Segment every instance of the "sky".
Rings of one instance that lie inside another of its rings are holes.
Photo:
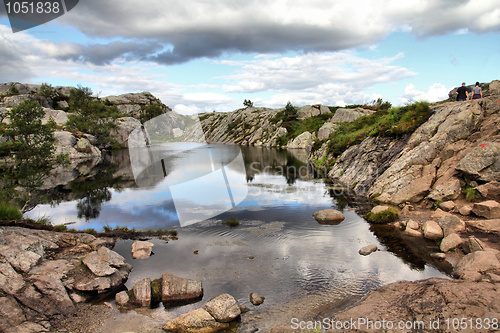
[[[0,6],[0,82],[13,82],[90,87],[95,94],[101,97],[133,92],[149,91],[169,107],[182,114],[217,111],[231,111],[243,107],[243,101],[248,98],[257,106],[281,108],[289,101],[296,106],[319,104],[334,106],[368,103],[379,98],[398,106],[418,99],[431,102],[446,99],[449,91],[463,83],[488,82],[500,78],[500,7],[497,0],[251,0],[244,1],[224,0],[143,1],[119,0],[81,0],[72,10],[54,20],[31,29],[13,33],[4,6]]]

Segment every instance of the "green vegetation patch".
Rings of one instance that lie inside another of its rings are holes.
[[[22,215],[18,208],[16,206],[6,203],[0,203],[0,220],[18,220],[22,219]]]
[[[375,214],[368,212],[365,216],[365,218],[368,222],[376,224],[384,224],[396,221],[399,217],[399,213],[397,209],[393,207],[390,207],[389,209],[379,212]]]

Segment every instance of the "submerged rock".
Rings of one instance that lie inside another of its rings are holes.
[[[193,300],[199,298],[203,295],[203,291],[202,282],[198,280],[192,280],[179,277],[169,273],[163,273],[162,277],[161,292],[162,293],[161,300],[163,302],[173,302]]]
[[[360,249],[358,253],[361,255],[365,256],[377,251],[378,249],[379,248],[375,245],[369,245]]]
[[[249,297],[251,303],[256,306],[260,305],[264,302],[265,298],[265,297],[260,295],[256,293],[251,293]]]
[[[151,255],[154,244],[150,242],[144,241],[135,241],[132,245],[131,250],[132,258],[135,259],[140,259],[147,258]]]

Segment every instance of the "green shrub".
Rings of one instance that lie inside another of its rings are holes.
[[[18,220],[22,219],[22,215],[18,208],[16,206],[6,203],[0,203],[0,220]]]
[[[462,191],[465,195],[466,199],[467,200],[472,202],[473,201],[482,195],[480,193],[476,188],[470,186],[466,186]]]
[[[63,232],[67,231],[67,226],[63,224],[59,224],[61,225],[56,225],[53,227],[53,231],[58,232]]]
[[[49,217],[45,216],[39,218],[35,221],[34,221],[35,223],[44,226],[49,226],[51,225],[51,221]]]
[[[379,212],[375,214],[368,212],[365,216],[366,220],[371,223],[378,224],[384,224],[396,221],[399,217],[399,213],[397,209],[393,207],[390,207],[389,209]]]
[[[235,227],[239,225],[240,223],[235,216],[231,216],[229,220],[225,222],[222,223],[225,224],[231,227]]]
[[[144,123],[145,122],[152,119],[165,113],[164,110],[160,104],[151,104],[147,106],[142,107],[141,110],[140,120]]]

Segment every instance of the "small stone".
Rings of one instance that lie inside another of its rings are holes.
[[[456,248],[463,243],[463,241],[459,235],[455,233],[453,233],[442,239],[440,246],[440,250],[443,252],[447,252],[451,250]]]
[[[369,245],[360,249],[358,253],[361,255],[366,256],[378,250],[378,247],[375,245]]]
[[[204,309],[208,312],[219,322],[227,323],[232,321],[238,317],[241,313],[240,309],[235,298],[228,294],[222,294],[212,299],[205,304]]]
[[[130,299],[128,295],[127,291],[121,291],[115,295],[115,301],[117,305],[118,306],[123,307],[127,306]]]
[[[265,298],[265,297],[260,295],[256,293],[251,293],[249,297],[252,304],[256,306],[260,305],[264,302]]]
[[[422,235],[422,234],[419,230],[415,230],[410,228],[406,228],[405,233],[410,236],[417,237],[423,236]]]
[[[459,208],[459,213],[464,216],[469,216],[472,212],[472,206],[466,205],[463,206]]]
[[[446,259],[446,255],[443,253],[433,253],[429,255],[432,257],[432,258],[442,260]]]
[[[456,206],[454,202],[452,201],[445,201],[447,202],[442,202],[439,206],[442,210],[446,212],[450,212],[454,210]]]
[[[443,231],[439,224],[434,221],[430,220],[424,223],[422,227],[423,233],[425,238],[433,240],[437,240],[443,238]]]
[[[417,230],[420,228],[420,225],[416,222],[412,220],[409,220],[406,225],[406,229],[410,229]]]
[[[467,247],[470,253],[478,251],[484,251],[486,248],[484,244],[478,239],[474,236],[470,236],[466,242]]]

